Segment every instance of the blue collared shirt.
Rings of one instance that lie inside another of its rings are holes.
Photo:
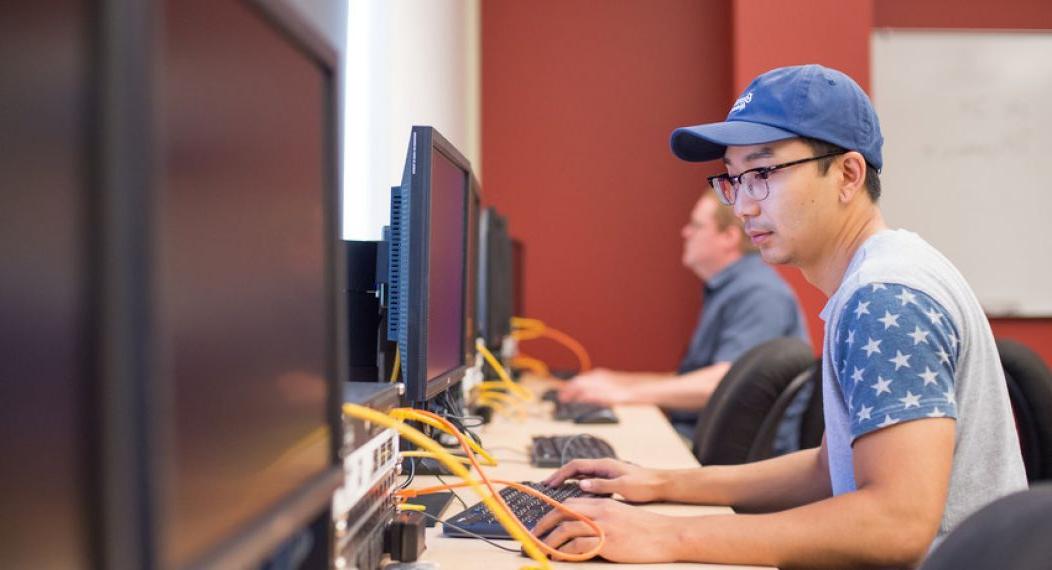
[[[794,293],[785,281],[754,252],[744,256],[705,283],[703,307],[688,350],[678,369],[681,374],[720,362],[732,362],[752,347],[772,339],[787,336],[796,336],[809,342],[806,323]]]
[[[805,320],[794,292],[783,279],[755,253],[750,252],[706,282],[703,288],[704,300],[701,313],[687,352],[678,369],[678,373],[682,374],[721,362],[732,362],[748,350],[766,341],[785,336],[796,336],[810,343]],[[691,430],[697,419],[697,411],[673,411],[669,415],[673,422]]]

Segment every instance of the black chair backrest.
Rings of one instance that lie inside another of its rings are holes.
[[[812,372],[812,381],[815,387],[811,394],[810,399],[802,417],[800,429],[800,449],[817,448],[821,443],[824,433],[824,420],[821,359],[818,364]]]
[[[813,397],[813,390],[821,390],[821,358],[793,378],[772,405],[763,421],[746,458],[746,462],[758,461],[776,456],[775,441],[789,408],[799,401],[808,408]],[[803,422],[804,418],[802,413],[797,420],[797,425],[791,427],[797,436],[802,436]],[[802,437],[797,440],[797,449],[803,449],[809,447],[816,447],[817,445],[802,446]]]
[[[1018,432],[1024,462],[1029,482],[1052,479],[1052,372],[1038,355],[1020,342],[999,338],[996,342],[1005,374]]]
[[[998,499],[969,517],[947,535],[922,566],[921,570],[997,569],[1028,570],[1047,570],[1052,564],[1052,485],[1045,484]]]
[[[755,442],[766,419],[779,397],[792,381],[814,363],[814,355],[809,345],[799,338],[788,337],[775,339],[755,347],[737,359],[720,382],[709,401],[700,413],[694,437],[694,454],[703,465],[724,465],[739,464],[748,461]]]

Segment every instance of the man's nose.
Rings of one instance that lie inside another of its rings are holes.
[[[759,201],[751,197],[749,192],[739,191],[737,194],[736,199],[733,205],[733,211],[738,218],[744,221],[745,218],[754,216],[759,213]]]

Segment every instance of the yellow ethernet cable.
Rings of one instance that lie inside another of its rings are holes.
[[[542,361],[538,359],[521,354],[512,358],[511,363],[512,367],[525,369],[541,377],[550,377],[551,373],[549,367]]]
[[[483,394],[474,402],[478,405],[491,407],[495,413],[500,413],[504,409],[505,405],[497,399],[492,398],[492,394]]]
[[[533,401],[534,397],[533,393],[525,387],[513,382],[507,372],[496,357],[490,352],[483,341],[479,338],[476,342],[476,349],[482,354],[484,358],[496,372],[510,393],[514,393],[527,401]]]
[[[538,547],[547,554],[562,560],[581,561],[589,560],[600,552],[605,541],[605,532],[591,519],[538,491],[517,482],[489,479],[479,464],[471,448],[468,444],[469,440],[454,426],[447,420],[430,412],[420,411],[434,417],[453,431],[464,452],[485,485],[496,497],[497,503],[508,509],[502,496],[493,489],[493,482],[506,485],[533,496],[560,511],[584,523],[594,531],[599,540],[597,545],[587,552],[579,554],[569,554],[560,552],[537,540]],[[396,496],[403,499],[448,489],[479,485],[478,481],[466,478],[463,482],[419,489],[404,489],[397,492]]]
[[[389,382],[394,382],[398,379],[400,372],[400,350],[396,345],[396,351],[394,359],[394,363],[392,368],[392,372],[390,377]]]
[[[392,417],[364,406],[345,402],[342,409],[345,414],[397,431],[401,436],[418,447],[435,454],[437,460],[453,473],[468,483],[495,517],[514,539],[521,543],[527,555],[539,565],[535,567],[527,567],[523,570],[552,570],[551,564],[545,555],[538,547],[538,541],[528,531],[517,518],[512,515],[498,494],[491,489],[486,490],[477,480],[472,478],[470,472],[451,454],[421,432]],[[460,435],[462,445],[467,442]]]
[[[403,457],[418,458],[426,458],[439,459],[434,454],[426,451],[403,451],[399,454]],[[462,464],[471,465],[471,463],[469,459],[465,457],[459,457],[455,455],[452,456],[458,459]]]
[[[545,325],[542,321],[520,317],[512,317],[512,327],[519,329],[512,333],[514,338],[521,341],[530,340],[538,338],[548,338],[564,346],[573,352],[579,362],[581,373],[589,370],[593,367],[588,352],[580,342],[563,332]]]
[[[431,426],[455,437],[460,433],[449,423],[444,418],[423,410],[418,410],[411,408],[396,408],[390,411],[391,417],[401,420],[406,420],[417,421]],[[480,455],[484,460],[483,465],[496,466],[497,462],[495,458],[473,440],[469,438],[467,441],[472,450]]]

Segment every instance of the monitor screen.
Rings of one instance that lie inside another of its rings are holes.
[[[92,153],[85,132],[91,122],[92,76],[90,45],[94,7],[83,1],[6,3],[0,23],[0,66],[3,70],[3,103],[0,107],[0,261],[0,437],[0,518],[0,568],[88,568],[92,558],[90,505],[95,497],[87,482],[93,435],[87,414],[94,381],[89,354],[97,341],[90,333],[93,259],[90,254],[95,227],[88,214]]]
[[[162,567],[182,567],[206,560],[280,502],[331,465],[327,386],[332,375],[327,243],[333,156],[327,130],[332,120],[332,74],[252,3],[208,0],[172,0],[165,3],[165,26],[158,92],[162,149],[157,212],[159,369],[171,398],[170,450],[162,501]]]
[[[428,266],[427,365],[426,379],[432,380],[462,365],[464,361],[465,293],[466,198],[468,173],[458,167],[437,149],[432,148],[430,197]]]

